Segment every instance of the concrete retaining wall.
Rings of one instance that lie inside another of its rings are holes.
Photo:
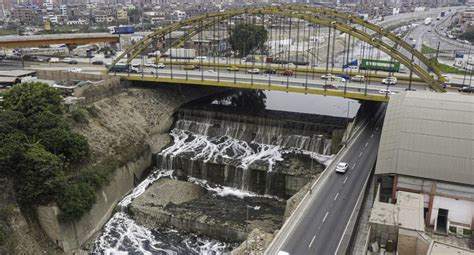
[[[105,74],[96,74],[78,73],[59,70],[37,70],[37,75],[38,79],[49,80],[60,81],[67,82],[75,80],[88,81],[97,81],[106,80],[110,78],[112,78],[111,77]]]
[[[74,91],[74,96],[79,98],[84,97],[84,104],[90,104],[100,100],[120,93],[124,91],[128,84],[122,81],[121,82],[119,77],[110,77],[110,78],[77,88]]]
[[[59,209],[56,205],[46,206],[41,206],[37,208],[38,218],[41,226],[48,236],[60,247],[68,254],[73,250],[78,248],[105,224],[110,217],[118,201],[122,199],[123,195],[129,192],[134,186],[134,176],[140,177],[143,173],[152,163],[152,153],[148,150],[140,158],[121,167],[116,170],[114,175],[109,184],[96,193],[97,200],[91,210],[87,213],[78,221],[74,223],[62,223],[58,221]]]

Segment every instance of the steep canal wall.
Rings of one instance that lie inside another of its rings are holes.
[[[169,87],[164,86],[130,87],[125,86],[122,92],[98,101],[91,100],[92,103],[84,106],[89,116],[86,123],[76,126],[75,129],[87,138],[92,152],[92,160],[91,165],[107,162],[118,163],[119,167],[114,170],[109,183],[95,194],[97,201],[90,211],[75,223],[63,223],[58,219],[59,209],[54,205],[39,207],[37,211],[40,224],[48,236],[68,254],[78,249],[96,232],[100,229],[110,217],[117,202],[134,187],[137,181],[152,164],[152,154],[161,150],[170,140],[168,133],[173,121],[173,114],[181,105],[195,99],[219,92],[215,89],[177,86]],[[101,88],[91,87],[95,91],[101,91]],[[109,82],[102,86],[110,86]],[[81,93],[92,94],[85,91]]]

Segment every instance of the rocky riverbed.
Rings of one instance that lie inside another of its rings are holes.
[[[285,201],[277,198],[260,196],[252,193],[235,190],[234,194],[227,192],[219,192],[219,187],[211,186],[206,182],[201,180],[191,179],[193,183],[168,179],[161,179],[153,184],[139,197],[132,202],[130,209],[132,216],[136,222],[150,229],[165,229],[171,227],[175,228],[184,233],[195,233],[230,242],[240,242],[246,239],[248,230],[258,228],[267,233],[271,233],[280,228],[282,224],[285,205]]]

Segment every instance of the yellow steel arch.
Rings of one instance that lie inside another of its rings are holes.
[[[306,11],[320,14],[339,18],[345,20],[350,21],[351,23],[365,27],[389,39],[406,50],[413,55],[432,70],[436,75],[438,77],[438,81],[445,82],[445,78],[441,74],[440,69],[431,61],[427,58],[419,51],[415,49],[409,44],[404,40],[389,31],[384,30],[383,28],[375,24],[369,22],[360,18],[343,12],[339,12],[334,10],[317,7],[307,6],[287,6],[281,7],[281,6],[277,8],[282,8],[290,10],[301,11]]]
[[[235,10],[218,13],[209,14],[201,16],[197,16],[181,22],[169,25],[147,36],[143,39],[130,47],[123,53],[119,57],[115,59],[111,66],[115,65],[119,61],[127,54],[132,53],[134,54],[126,60],[129,62],[154,41],[172,31],[178,30],[184,26],[188,26],[208,19],[213,19],[206,23],[206,27],[226,19],[229,19],[235,16],[245,14],[264,14],[277,15],[301,19],[311,23],[319,24],[325,26],[333,28],[342,32],[347,33],[354,37],[371,45],[384,52],[412,70],[416,74],[434,90],[440,92],[445,91],[440,86],[439,82],[432,77],[428,72],[421,67],[413,63],[409,57],[399,53],[397,49],[380,40],[375,38],[363,31],[349,25],[332,20],[306,13],[290,12],[292,11],[283,10],[279,7],[264,7],[264,8],[248,10]],[[184,37],[189,37],[190,33],[184,35]],[[218,21],[214,21],[214,18],[218,18]],[[182,40],[176,40],[177,43]]]

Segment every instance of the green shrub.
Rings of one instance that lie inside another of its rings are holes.
[[[84,109],[77,109],[73,111],[72,110],[71,114],[74,121],[79,124],[86,124],[88,123],[88,119],[89,115],[88,111]]]
[[[90,210],[96,201],[95,192],[94,188],[86,183],[69,183],[63,187],[63,191],[60,196],[58,202],[58,206],[61,211],[59,216],[60,220],[65,221],[71,221],[79,219],[82,215]]]
[[[99,110],[93,105],[91,106],[86,108],[89,115],[89,116],[94,117],[98,117],[98,114]]]

